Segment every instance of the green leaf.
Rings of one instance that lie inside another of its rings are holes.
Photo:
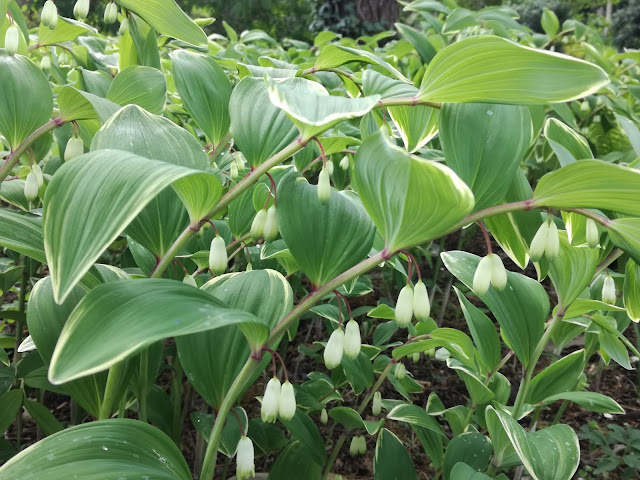
[[[488,466],[492,451],[492,447],[489,440],[486,436],[476,432],[469,432],[458,435],[451,439],[448,445],[445,453],[443,469],[443,476],[445,480],[453,479],[451,473],[455,465],[461,462],[468,465],[476,472],[484,471]]]
[[[363,116],[373,108],[381,98],[377,95],[361,98],[354,98],[335,96],[331,95],[321,84],[302,78],[292,78],[275,80],[267,77],[267,86],[270,100],[273,104],[287,113],[293,122],[298,127],[304,142],[344,120]]]
[[[52,435],[64,429],[62,424],[58,421],[50,410],[42,404],[29,399],[24,399],[24,405],[26,409],[31,416],[42,429],[43,433],[46,435]]]
[[[479,296],[492,312],[500,325],[505,339],[516,355],[524,365],[528,365],[532,354],[542,336],[550,307],[548,297],[543,287],[535,280],[513,272],[508,272],[508,286],[501,292],[491,287],[486,294]],[[459,251],[441,253],[442,261],[450,272],[468,287],[472,289],[473,277],[480,258],[470,253]]]
[[[411,457],[402,443],[395,434],[386,429],[382,429],[377,441],[374,459],[374,480],[417,480],[417,475]]]
[[[209,174],[191,169],[141,157],[130,153],[116,150],[98,150],[84,155],[64,164],[56,173],[48,186],[43,208],[45,249],[52,277],[56,301],[63,301],[70,290],[107,247],[151,200],[166,187],[180,178],[193,175],[215,178]],[[188,210],[198,213],[212,207],[209,191],[203,191],[201,202],[187,205]],[[192,196],[194,191],[184,184],[178,184],[174,186],[180,195],[184,189]]]
[[[451,471],[449,478],[451,480],[491,480],[491,478],[484,474],[476,470],[465,463],[460,462],[455,465]]]
[[[429,64],[420,88],[419,98],[426,101],[447,102],[483,102],[517,104],[541,104],[563,102],[589,95],[609,83],[608,77],[602,69],[587,62],[561,54],[529,48],[495,36],[473,36],[457,42],[440,51]]]
[[[582,374],[586,363],[584,350],[578,350],[556,361],[536,375],[531,381],[525,401],[531,404],[536,404],[548,397],[556,394],[570,391],[574,389]]]
[[[176,341],[181,362],[190,382],[194,387],[211,406],[218,409],[233,382],[249,357],[251,352],[242,333],[233,326],[178,337]],[[249,272],[230,274],[217,277],[203,286],[203,290],[232,308],[248,312],[265,321],[266,325],[271,328],[293,308],[293,294],[290,286],[281,274],[272,270],[254,270]],[[269,361],[271,355],[265,355],[265,362]],[[246,383],[247,387],[253,383],[252,379]]]
[[[69,295],[63,303],[57,304],[54,299],[51,281],[51,277],[45,277],[36,284],[30,294],[27,310],[27,325],[38,352],[47,366],[49,365],[57,342],[64,325],[75,307],[86,294],[86,290],[83,286],[79,285],[72,289]],[[78,379],[66,384],[64,388],[82,408],[95,417],[99,415],[106,384],[106,372]]]
[[[409,84],[411,83],[401,72],[387,62],[375,55],[367,51],[334,44],[329,44],[323,48],[316,62],[315,66],[316,70],[321,70],[331,68],[335,68],[344,64],[354,62],[360,62],[377,65],[381,67],[398,79]]]
[[[608,357],[613,360],[625,369],[630,370],[632,369],[627,349],[621,340],[618,338],[619,334],[617,331],[615,334],[605,330],[601,330],[598,335],[598,340],[600,344],[601,350],[605,352]],[[595,317],[599,317],[595,314],[592,318]]]
[[[615,116],[618,122],[623,129],[629,139],[634,151],[637,156],[640,156],[640,130],[636,124],[626,117],[623,116],[616,113]]]
[[[0,132],[7,140],[11,149],[15,149],[35,130],[50,120],[53,107],[53,96],[47,79],[41,70],[29,59],[20,55],[9,55],[3,48],[0,52],[0,90],[2,94],[0,98]]]
[[[359,413],[355,410],[347,407],[335,407],[328,411],[329,416],[335,420],[339,424],[343,426],[347,431],[361,429],[366,430],[368,434],[375,435],[384,423],[383,418],[377,422],[367,421],[363,420]]]
[[[531,118],[528,108],[522,106],[479,104],[444,104],[440,117],[440,132],[439,136],[447,165],[471,188],[475,198],[475,209],[479,210],[501,202],[505,190],[512,184],[516,172],[531,142]]]
[[[640,322],[640,268],[633,260],[629,260],[626,265],[625,270],[625,275],[623,291],[623,296],[624,304],[627,314],[631,320],[637,323]]]
[[[117,3],[126,9],[132,11],[139,16],[155,30],[160,33],[194,45],[206,45],[207,41],[206,36],[202,30],[178,5],[174,0],[116,0]]]
[[[545,124],[543,132],[559,161],[561,167],[566,166],[578,160],[593,159],[593,155],[586,139],[572,129],[561,122],[554,118],[549,118]]]
[[[469,301],[455,286],[454,289],[459,299],[462,311],[476,346],[489,371],[492,371],[499,364],[501,353],[499,336],[493,323],[489,318]]]
[[[353,171],[353,180],[365,207],[384,240],[386,248],[391,251],[419,244],[443,234],[473,209],[474,200],[471,191],[450,169],[435,162],[430,162],[409,154],[404,150],[392,144],[381,130],[366,138],[358,150]]]
[[[558,19],[554,11],[544,7],[541,18],[541,25],[545,33],[551,38],[555,37],[558,32],[560,27]]]
[[[297,137],[297,129],[285,112],[271,103],[267,86],[263,79],[248,77],[244,77],[236,86],[232,92],[229,104],[229,112],[231,121],[230,130],[236,144],[252,167],[256,167],[281,150]]]
[[[412,44],[420,56],[420,57],[425,64],[429,63],[437,53],[435,48],[421,32],[401,23],[395,23],[394,25],[402,37]]]
[[[68,122],[75,120],[99,120],[103,123],[121,108],[116,104],[110,101],[87,92],[79,91],[72,87],[66,86],[61,88],[58,92],[57,102],[60,110],[60,117],[63,121]]]
[[[567,425],[556,425],[545,428],[532,433],[527,432],[508,414],[489,406],[487,410],[487,417],[498,421],[504,429],[518,456],[531,476],[535,480],[570,480],[578,467],[580,459],[578,439],[572,428]],[[494,438],[495,427],[496,423],[488,422],[490,437]]]
[[[67,42],[75,40],[79,36],[91,33],[95,34],[99,32],[97,29],[85,23],[72,19],[59,16],[55,29],[51,30],[48,26],[41,24],[38,29],[38,46],[43,46]]]
[[[12,458],[0,468],[0,480],[34,480],[44,478],[51,480],[67,480],[74,475],[85,480],[104,480],[106,471],[112,478],[128,477],[142,478],[146,477],[161,480],[191,480],[191,475],[185,459],[172,440],[156,428],[146,423],[130,419],[115,419],[84,424],[64,430],[36,443]]]
[[[23,392],[19,389],[14,389],[6,392],[0,396],[0,432],[5,432],[13,422],[22,405],[23,399]],[[0,467],[0,476],[2,471]]]
[[[534,207],[550,207],[562,209],[577,208],[594,208],[602,210],[610,210],[631,215],[640,215],[640,171],[596,160],[584,160],[566,166],[560,169],[545,175],[541,178],[534,192]]]
[[[166,99],[167,87],[164,75],[161,71],[151,67],[141,66],[131,66],[120,72],[114,79],[107,94],[107,99],[122,106],[132,104],[138,105],[148,111],[155,114],[161,115],[164,111]]]
[[[636,263],[640,263],[640,218],[620,218],[606,222],[606,227],[609,233],[609,238],[611,242],[623,250],[633,258]]]
[[[583,391],[581,392],[563,392],[548,397],[541,401],[542,403],[547,405],[559,400],[565,400],[573,402],[590,411],[601,413],[621,414],[625,413],[624,409],[614,400],[607,396],[600,393],[594,392]]]
[[[314,285],[321,285],[365,259],[373,244],[375,229],[360,202],[352,193],[333,191],[327,205],[319,201],[316,186],[311,185],[298,174],[292,172],[283,178],[278,185],[278,206],[277,211],[280,233],[294,258]]]
[[[206,292],[172,280],[156,279],[141,279],[131,281],[110,283],[94,288],[82,299],[69,318],[62,331],[52,358],[49,373],[50,382],[59,384],[90,374],[102,371],[136,353],[155,342],[168,337],[196,333],[232,325],[240,327],[254,349],[265,340],[269,331],[266,321],[246,312],[231,309]]]
[[[323,476],[322,473],[322,464],[313,461],[313,453],[306,444],[300,441],[295,441],[288,444],[280,454],[271,468],[268,478],[272,480],[298,480],[300,477],[300,472],[304,472],[305,480],[321,480]]]
[[[46,257],[44,253],[42,226],[41,218],[27,214],[22,214],[12,210],[0,208],[0,246],[10,249],[27,256],[33,258],[42,263],[46,263]]]
[[[428,414],[426,410],[416,405],[404,403],[401,403],[395,407],[387,414],[387,418],[389,419],[406,423],[426,429],[442,437],[446,436],[443,431],[441,426],[433,417]]]
[[[219,147],[222,141],[228,133],[230,125],[229,108],[229,102],[232,90],[231,84],[224,71],[212,57],[183,50],[178,50],[171,53],[173,77],[179,94],[185,108],[215,148]]]
[[[564,308],[569,305],[589,286],[592,281],[599,263],[600,255],[599,249],[595,248],[590,248],[586,245],[582,245],[577,247],[571,246],[567,238],[567,233],[561,230],[559,234],[560,240],[560,248],[559,255],[551,262],[549,262],[548,274],[558,295],[559,304]]]
[[[293,418],[287,421],[281,420],[285,427],[291,432],[292,436],[302,444],[309,453],[308,458],[314,463],[320,465],[324,465],[327,460],[325,445],[316,425],[309,416],[298,408]]]
[[[504,252],[523,270],[527,265],[529,260],[529,244],[537,231],[542,221],[542,217],[538,211],[520,211],[489,217],[484,220],[487,227]],[[517,169],[512,183],[505,194],[504,202],[510,202],[523,201],[531,198],[533,193],[525,174],[521,169]]]
[[[198,141],[190,134],[166,118],[150,114],[134,104],[123,108],[106,123],[95,135],[91,147],[92,151],[113,148],[119,148],[144,157],[186,167],[205,171],[209,169],[209,162]],[[131,237],[157,256],[162,256],[188,224],[188,217],[176,191],[171,188],[166,188],[155,197],[129,225],[127,232]],[[181,187],[180,194],[186,204],[199,205],[199,209],[190,211],[193,220],[196,224],[217,203],[222,193],[222,185],[214,175],[203,176],[200,182],[193,177],[177,181],[176,185]],[[129,138],[129,142],[122,143],[122,138]]]
[[[440,110],[427,106],[417,105],[415,106],[405,106],[389,107],[389,114],[397,126],[406,149],[412,153],[421,148],[437,134]],[[418,89],[407,83],[389,78],[374,70],[366,70],[363,74],[363,89],[366,95],[380,94],[381,98],[407,97],[413,97],[417,95]]]
[[[355,359],[351,359],[344,355],[341,363],[346,377],[356,395],[360,394],[367,388],[372,387],[374,380],[374,371],[372,363],[368,357],[364,352],[360,352],[359,355]]]

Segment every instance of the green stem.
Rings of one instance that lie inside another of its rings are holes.
[[[25,154],[30,147],[37,139],[63,124],[64,122],[60,117],[56,117],[43,125],[30,134],[6,159],[0,168],[0,184],[7,177],[19,160],[22,155]]]
[[[272,168],[278,165],[304,147],[306,143],[302,139],[298,138],[282,150],[260,165],[253,170],[225,194],[218,203],[200,222],[197,228],[187,227],[174,242],[159,261],[150,278],[160,278],[172,260],[186,244],[197,232],[199,228],[208,218],[212,218],[226,209],[231,202],[247,190],[254,184],[257,183],[261,176],[266,173]]]
[[[566,211],[576,213],[591,219],[600,224],[604,227],[607,227],[612,221],[603,216],[586,209],[570,208],[572,209],[566,209]]]
[[[564,400],[561,405],[553,420],[552,425],[558,424],[567,407],[569,402],[566,400]]]
[[[513,418],[517,420],[525,399],[528,393],[529,387],[535,367],[546,346],[547,345],[556,326],[561,320],[564,315],[564,308],[559,304],[556,313],[553,317],[529,360],[529,363],[525,371],[525,375],[520,385],[514,405],[512,415]]]
[[[18,305],[19,305],[19,314],[16,320],[16,331],[15,346],[13,360],[14,364],[20,360],[21,355],[18,351],[18,349],[23,340],[24,320],[26,317],[26,295],[29,279],[29,271],[30,263],[28,257],[23,257],[23,267],[21,277]]]
[[[102,403],[100,407],[99,416],[99,420],[105,420],[110,418],[112,409],[117,391],[118,391],[124,366],[124,362],[120,362],[113,365],[109,370],[105,391]]]
[[[594,277],[603,270],[605,269],[612,263],[621,256],[625,253],[620,249],[616,248],[598,265],[594,274]]]
[[[182,427],[182,387],[183,369],[178,356],[177,355],[172,358],[172,367],[173,373],[171,383],[171,399],[173,406],[173,438],[177,445],[180,445],[180,439]]]
[[[138,419],[143,422],[147,422],[148,415],[147,414],[147,398],[149,389],[148,380],[149,350],[150,349],[145,349],[140,353],[139,382],[138,404],[139,406]]]

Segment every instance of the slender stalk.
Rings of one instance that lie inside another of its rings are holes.
[[[564,400],[561,405],[552,422],[552,425],[559,423],[559,422],[567,408],[569,402],[566,400]]]
[[[172,435],[175,442],[179,447],[180,443],[180,438],[182,427],[182,391],[183,369],[178,356],[176,354],[172,360],[172,369],[173,373],[171,381],[171,399],[173,406],[173,428]]]
[[[513,418],[517,420],[525,399],[528,393],[530,383],[533,375],[534,369],[538,361],[550,339],[554,329],[564,316],[564,307],[559,305],[555,314],[549,324],[542,337],[538,343],[529,361],[528,366],[525,371],[525,375],[520,385],[514,405],[512,414]]]
[[[200,222],[198,228],[187,227],[173,243],[163,257],[160,258],[150,278],[160,278],[172,260],[195,234],[199,230],[199,226],[209,219],[224,211],[232,201],[238,197],[258,181],[260,177],[304,147],[306,142],[298,138],[282,150],[253,170],[225,194],[218,203]]]
[[[34,142],[42,136],[56,128],[64,124],[64,122],[60,117],[56,117],[43,125],[30,134],[6,159],[0,168],[0,184],[7,177],[19,160],[20,157],[27,152],[27,151]]]
[[[584,216],[591,219],[605,227],[606,227],[612,222],[608,218],[590,211],[586,209],[566,209],[566,211],[576,213]]]
[[[618,248],[612,251],[597,267],[595,272],[594,277],[603,270],[605,269],[612,263],[621,256],[622,256],[624,252]]]
[[[433,102],[429,101],[421,100],[417,97],[397,97],[395,98],[382,99],[377,106],[383,107],[404,106],[429,106],[438,109],[442,108],[442,102]]]
[[[120,362],[113,365],[109,370],[105,391],[102,403],[100,407],[99,416],[99,420],[105,420],[110,418],[112,409],[121,378],[124,365],[124,362]]]
[[[18,351],[18,348],[23,340],[24,320],[26,317],[26,295],[29,279],[29,271],[30,263],[28,257],[23,257],[23,265],[18,302],[19,308],[19,314],[16,319],[16,331],[15,346],[13,360],[14,364],[21,359],[21,355]]]

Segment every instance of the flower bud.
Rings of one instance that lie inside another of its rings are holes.
[[[239,175],[237,164],[236,165],[235,161],[232,161],[230,167],[230,176],[232,179],[236,179]]]
[[[117,34],[121,36],[125,34],[128,28],[128,24],[129,22],[127,17],[125,17],[121,23]]]
[[[285,381],[281,388],[280,398],[279,403],[279,415],[282,420],[286,421],[290,420],[294,417],[296,410],[296,401],[294,389],[293,385],[289,381]]]
[[[596,248],[599,243],[599,236],[600,236],[596,222],[592,219],[588,218],[586,222],[586,237],[587,243],[590,248]]]
[[[377,390],[374,394],[373,398],[372,407],[372,413],[375,417],[376,416],[380,415],[382,407],[382,400],[381,393]]]
[[[253,270],[253,268],[251,262],[248,262],[247,266],[246,267],[246,271],[249,272]]]
[[[66,65],[70,63],[70,61],[69,57],[66,52],[62,51],[58,56],[58,64],[61,65]]]
[[[334,172],[334,165],[332,161],[327,161],[326,166],[327,171],[330,177],[331,176],[332,176]]]
[[[37,179],[38,183],[38,188],[42,187],[44,183],[44,179],[42,171],[40,167],[37,163],[34,163],[31,168],[31,170],[35,175]]]
[[[19,46],[19,33],[18,28],[15,24],[11,24],[8,28],[5,35],[5,49],[9,55],[14,55],[17,53]]]
[[[349,158],[346,156],[344,156],[341,160],[339,165],[342,170],[348,170],[350,165]]]
[[[547,240],[549,229],[549,225],[547,222],[543,222],[536,233],[531,242],[529,252],[530,259],[534,262],[538,262],[543,256],[545,252],[545,248]]]
[[[348,321],[345,328],[344,349],[344,354],[351,359],[355,359],[359,355],[361,348],[361,340],[360,329],[358,323],[352,319]]]
[[[359,446],[358,437],[354,436],[351,441],[350,445],[349,452],[351,456],[355,456],[358,455],[359,451]]]
[[[71,137],[67,143],[64,154],[64,160],[69,161],[78,156],[82,155],[84,152],[84,144],[81,138]]]
[[[29,202],[33,202],[38,196],[38,180],[35,174],[31,170],[26,178],[24,189],[24,194],[26,198]]]
[[[256,241],[262,237],[264,232],[264,229],[267,217],[267,210],[263,209],[257,212],[253,220],[250,231],[251,239]]]
[[[426,286],[420,279],[415,285],[413,291],[413,313],[415,317],[419,321],[425,321],[429,318],[430,312],[430,304],[428,292]]]
[[[266,219],[264,225],[263,235],[265,242],[270,242],[276,239],[278,235],[279,231],[278,227],[277,214],[275,205],[273,205],[267,210]]]
[[[109,2],[106,6],[105,8],[104,17],[103,19],[106,24],[110,24],[114,23],[117,19],[117,7],[115,3],[111,2]]]
[[[41,16],[41,23],[46,26],[50,26],[54,22],[57,20],[57,8],[55,4],[51,0],[47,0],[44,4],[42,9]]]
[[[491,284],[498,290],[502,290],[506,287],[508,278],[507,276],[507,272],[500,257],[495,254],[489,254],[488,257],[490,257],[491,263]]]
[[[237,480],[243,480],[255,477],[254,448],[252,440],[243,435],[238,444],[236,456],[236,474]]]
[[[487,293],[492,279],[492,262],[491,258],[488,254],[480,260],[476,269],[473,280],[473,290],[476,295],[483,295]]]
[[[51,60],[49,56],[47,55],[46,55],[41,59],[40,66],[42,70],[49,70],[51,67]]]
[[[616,301],[616,290],[615,283],[613,279],[610,275],[607,275],[604,280],[603,284],[602,293],[602,300],[603,302],[611,305],[615,305]]]
[[[328,202],[330,198],[331,190],[329,174],[326,168],[323,168],[320,173],[318,179],[317,192],[319,200],[323,203]]]
[[[209,261],[209,267],[214,274],[217,275],[224,273],[227,267],[228,259],[226,248],[224,240],[220,235],[217,235],[212,241],[210,246]]]
[[[560,244],[558,230],[557,226],[553,220],[549,223],[549,229],[545,247],[545,255],[548,260],[553,260],[558,256],[560,248]]]
[[[342,328],[337,328],[332,333],[328,341],[324,351],[324,358],[325,366],[330,370],[336,367],[341,363],[344,345],[344,333]]]
[[[281,385],[279,380],[274,376],[267,384],[261,406],[261,417],[264,423],[275,423],[279,409],[281,393]]]
[[[323,425],[326,425],[328,422],[328,414],[326,408],[321,409],[321,413],[320,420]]]
[[[405,379],[406,373],[406,368],[403,363],[398,363],[395,368],[394,374],[396,379],[401,380]]]
[[[186,274],[183,279],[183,283],[191,286],[197,288],[197,284],[195,279],[193,276]]]
[[[358,452],[360,455],[364,455],[367,451],[367,447],[366,440],[364,436],[359,436],[358,439]]]
[[[85,19],[88,15],[90,7],[90,0],[78,0],[74,7],[74,16],[79,19]]]
[[[412,360],[414,364],[417,364],[420,360],[420,352],[416,352],[412,354]]]
[[[395,310],[395,321],[402,327],[407,327],[411,322],[413,314],[413,292],[411,286],[407,285],[402,288],[399,294]]]

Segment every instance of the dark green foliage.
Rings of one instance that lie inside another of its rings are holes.
[[[612,19],[612,23],[613,43],[620,48],[625,48],[636,49],[640,48],[640,0],[623,0],[615,12]]]

